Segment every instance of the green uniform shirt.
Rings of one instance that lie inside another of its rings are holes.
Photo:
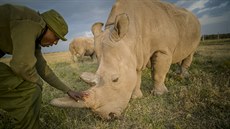
[[[26,7],[20,6],[14,6],[9,4],[5,4],[0,6],[0,50],[5,53],[12,55],[12,59],[10,62],[10,66],[13,71],[19,76],[23,78],[24,80],[35,83],[42,87],[43,84],[42,79],[52,86],[62,91],[66,92],[70,89],[59,80],[49,67],[46,62],[42,55],[41,51],[41,47],[37,44],[35,42],[45,29],[46,24],[40,15],[40,14]]]

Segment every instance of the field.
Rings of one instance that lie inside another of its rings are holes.
[[[212,128],[225,129],[230,128],[230,40],[216,40],[212,41],[206,41],[201,43],[194,57],[193,63],[190,68],[190,78],[186,79],[181,79],[175,76],[176,65],[172,65],[165,82],[170,93],[160,96],[153,96],[150,92],[153,87],[149,69],[144,70],[143,72],[141,88],[144,95],[142,99],[131,100],[119,119],[109,120],[102,120],[95,114],[88,109],[69,108],[67,109],[54,107],[49,104],[50,100],[56,97],[65,96],[62,92],[55,89],[45,83],[43,90],[43,97],[40,120],[42,129],[122,129],[148,129],[157,128],[182,129],[186,128],[191,129],[214,129]],[[78,91],[81,91],[89,88],[89,86],[78,78],[83,71],[88,71],[95,72],[97,68],[97,63],[90,60],[90,58],[85,58],[83,63],[72,63],[68,52],[62,52],[58,53],[44,54],[50,66],[61,80],[62,80],[69,86]],[[4,62],[8,62],[10,58],[5,58],[0,60]],[[2,123],[8,123],[8,119],[4,118]]]

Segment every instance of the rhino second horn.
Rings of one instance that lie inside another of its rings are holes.
[[[99,80],[99,76],[93,73],[87,72],[83,72],[80,76],[80,78],[88,84],[92,86],[94,86],[98,84]]]

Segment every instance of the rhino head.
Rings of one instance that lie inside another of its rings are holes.
[[[99,60],[99,66],[96,73],[90,73],[84,72],[80,77],[86,82],[93,86],[84,92],[88,93],[90,96],[85,97],[83,101],[76,102],[68,97],[54,99],[51,103],[53,105],[63,107],[81,107],[91,108],[95,113],[99,114],[102,118],[109,119],[113,117],[117,117],[121,115],[122,111],[126,108],[136,84],[137,79],[136,66],[135,54],[133,54],[131,49],[130,44],[127,39],[127,35],[129,24],[129,20],[127,14],[123,14],[117,16],[115,21],[113,25],[106,28],[105,31],[102,31],[103,23],[96,23],[92,26],[92,30],[94,37],[95,51]]]

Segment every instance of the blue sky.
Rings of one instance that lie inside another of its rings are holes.
[[[69,28],[69,32],[66,37],[67,37],[68,41],[64,42],[60,41],[58,45],[47,48],[43,48],[43,52],[67,51],[69,44],[73,38],[81,36],[91,36],[91,25],[96,22],[103,22],[105,23],[110,11],[113,4],[116,0],[0,0],[0,4],[8,3],[15,4],[24,5],[29,7],[41,13],[50,9],[54,9],[58,11],[66,20],[68,24]],[[161,0],[166,1],[177,5],[185,8],[193,12],[199,19],[201,23],[202,27],[202,34],[230,33],[230,0]]]

